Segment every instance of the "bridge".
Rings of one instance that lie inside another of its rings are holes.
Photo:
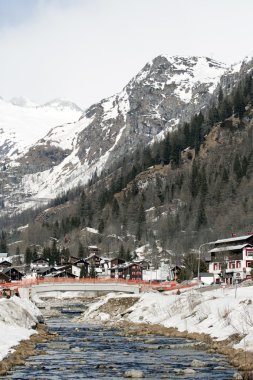
[[[17,290],[20,293],[21,297],[28,298],[32,298],[37,295],[45,297],[51,293],[56,292],[67,292],[84,293],[84,295],[89,297],[97,295],[97,296],[106,294],[112,292],[121,292],[131,294],[138,294],[141,290],[141,285],[133,281],[133,282],[110,279],[88,279],[90,278],[82,279],[56,278],[33,279],[18,281],[14,283],[6,283],[4,287]]]
[[[68,282],[64,283],[49,283],[34,285],[31,286],[31,299],[36,295],[41,296],[51,292],[73,292],[84,293],[88,295],[101,295],[112,292],[121,292],[133,294],[139,294],[140,289],[138,285],[131,285],[119,283],[102,283],[96,282],[92,283],[78,282]]]
[[[135,280],[115,279],[111,278],[105,279],[98,278],[94,279],[88,278],[73,279],[69,278],[45,278],[41,279],[21,279],[23,280],[9,283],[3,283],[0,285],[0,289],[9,289],[13,292],[18,292],[22,298],[31,298],[37,295],[45,297],[51,293],[56,292],[69,292],[84,293],[86,297],[103,295],[110,292],[121,292],[131,294],[139,294],[139,292],[144,292],[152,290],[163,291],[181,290],[197,286],[196,282],[192,283],[180,284],[173,282],[167,283],[147,282],[140,280]]]

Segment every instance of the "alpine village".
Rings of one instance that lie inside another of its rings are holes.
[[[170,336],[185,340],[187,349],[191,349],[188,339],[195,339],[211,351],[209,370],[203,378],[220,378],[252,379],[252,317],[251,310],[253,263],[253,59],[246,58],[239,64],[229,67],[210,58],[200,57],[170,57],[161,55],[149,62],[120,92],[83,110],[73,103],[56,100],[35,108],[37,112],[50,112],[56,105],[75,113],[76,121],[67,121],[49,128],[40,138],[22,148],[22,140],[6,138],[2,129],[0,180],[0,310],[6,327],[15,313],[21,313],[21,306],[31,313],[31,324],[24,322],[29,334],[17,336],[17,341],[27,339],[40,312],[33,306],[20,305],[25,294],[27,302],[33,302],[46,313],[62,306],[64,292],[54,293],[56,299],[52,301],[34,292],[49,284],[117,286],[133,295],[110,293],[85,305],[77,323],[95,322],[119,324],[119,331],[134,335]],[[40,333],[36,339],[43,345],[41,354],[25,364],[27,354],[18,350],[13,354],[9,347],[1,355],[0,375],[7,376],[13,363],[20,364],[20,372],[32,374],[14,378],[50,378],[45,373],[50,357],[42,363],[44,353],[51,349],[62,350],[71,348],[75,361],[86,368],[88,378],[103,378],[107,370],[112,372],[125,362],[121,356],[120,364],[98,364],[88,367],[85,363],[95,355],[96,349],[81,363],[80,354],[85,348],[73,346],[67,341],[46,344],[46,339],[58,339],[66,333],[66,326],[74,326],[72,330],[77,343],[86,327],[78,327],[72,322],[57,324],[57,318],[50,321],[55,314],[49,314],[49,329],[58,326],[54,333]],[[142,351],[137,353],[134,367],[119,369],[127,377],[170,378],[160,374],[155,377],[137,361]],[[195,358],[187,368],[172,363],[174,376],[195,376],[206,365]],[[19,121],[23,107],[28,116],[32,108],[0,99],[5,113],[12,112]],[[233,367],[215,366],[213,357],[224,353]],[[70,370],[63,357],[59,370],[63,380]],[[163,353],[157,360],[164,360],[163,343],[159,344],[156,355]],[[65,299],[64,307],[70,307],[77,294]],[[149,350],[153,340],[146,337],[145,349]],[[222,367],[225,372],[223,377],[215,377]],[[214,318],[215,304],[222,305]],[[209,303],[209,309],[199,309],[203,303]],[[109,357],[116,360],[119,350]],[[232,314],[240,309],[240,316]],[[77,364],[72,370],[78,372]],[[103,328],[99,338],[103,339]],[[224,310],[226,299],[229,304]]]

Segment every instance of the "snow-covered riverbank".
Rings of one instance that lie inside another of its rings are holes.
[[[40,312],[38,308],[31,302],[27,300],[21,299],[15,296],[8,299],[0,299],[0,361],[10,353],[14,351],[13,348],[15,346],[22,340],[28,339],[31,335],[36,333],[35,327],[38,322],[42,321],[42,317]]]
[[[165,327],[172,327],[178,329],[178,331],[186,331],[190,333],[208,334],[214,341],[224,341],[236,335],[236,339],[231,344],[234,349],[241,349],[246,351],[253,352],[253,286],[241,287],[236,290],[227,288],[227,289],[220,288],[205,292],[201,292],[197,289],[188,291],[180,294],[162,293],[144,293],[138,296],[121,295],[112,293],[91,304],[87,311],[80,318],[80,320],[102,321],[106,322],[125,321],[136,323],[140,323],[159,324]],[[126,299],[136,298],[136,302],[127,303]],[[120,307],[120,303],[125,303],[125,308]],[[122,302],[115,300],[120,298]],[[114,308],[115,302],[118,306]]]

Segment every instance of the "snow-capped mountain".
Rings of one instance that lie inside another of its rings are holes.
[[[5,161],[8,157],[12,160],[22,155],[34,144],[47,133],[49,129],[61,124],[78,120],[82,114],[82,110],[77,106],[71,102],[56,100],[53,101],[41,106],[35,104],[26,98],[18,97],[10,100],[9,102],[2,99],[0,99],[0,159]]]
[[[241,70],[246,70],[250,63],[246,61],[235,67],[229,68],[224,64],[205,57],[177,57],[158,56],[151,62],[146,64],[144,68],[125,86],[121,92],[93,105],[84,112],[78,121],[72,123],[58,122],[53,117],[53,112],[64,112],[65,106],[72,115],[81,116],[77,109],[65,102],[62,110],[62,103],[56,100],[41,107],[35,107],[36,111],[46,112],[49,106],[48,120],[51,124],[41,126],[40,120],[33,120],[34,136],[20,133],[10,123],[8,140],[1,135],[2,157],[5,161],[5,177],[10,178],[3,187],[3,196],[6,209],[10,208],[19,210],[36,205],[40,201],[45,201],[81,183],[85,184],[96,170],[97,174],[127,153],[133,150],[140,144],[145,145],[163,137],[166,132],[176,127],[179,122],[188,120],[213,100],[213,94],[217,93],[217,87],[221,82],[223,87],[229,89],[238,78]],[[24,114],[19,113],[19,119],[24,125],[28,125]],[[19,109],[32,111],[34,108],[21,107],[10,105]],[[5,120],[6,124],[2,130],[6,133],[9,121]],[[5,113],[0,111],[0,121]]]

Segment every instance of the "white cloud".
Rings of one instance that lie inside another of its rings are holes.
[[[231,63],[244,57],[249,51],[247,35],[251,36],[251,18],[253,7],[251,0],[243,0],[239,2],[235,0],[211,1],[194,0],[190,1],[176,0],[97,0],[44,1],[37,2],[37,8],[32,18],[23,23],[0,30],[0,49],[1,53],[0,68],[0,95],[7,98],[19,95],[24,95],[37,102],[45,102],[55,97],[64,97],[76,102],[83,108],[120,90],[145,64],[149,60],[160,54],[207,55]],[[243,23],[238,23],[243,17]]]

